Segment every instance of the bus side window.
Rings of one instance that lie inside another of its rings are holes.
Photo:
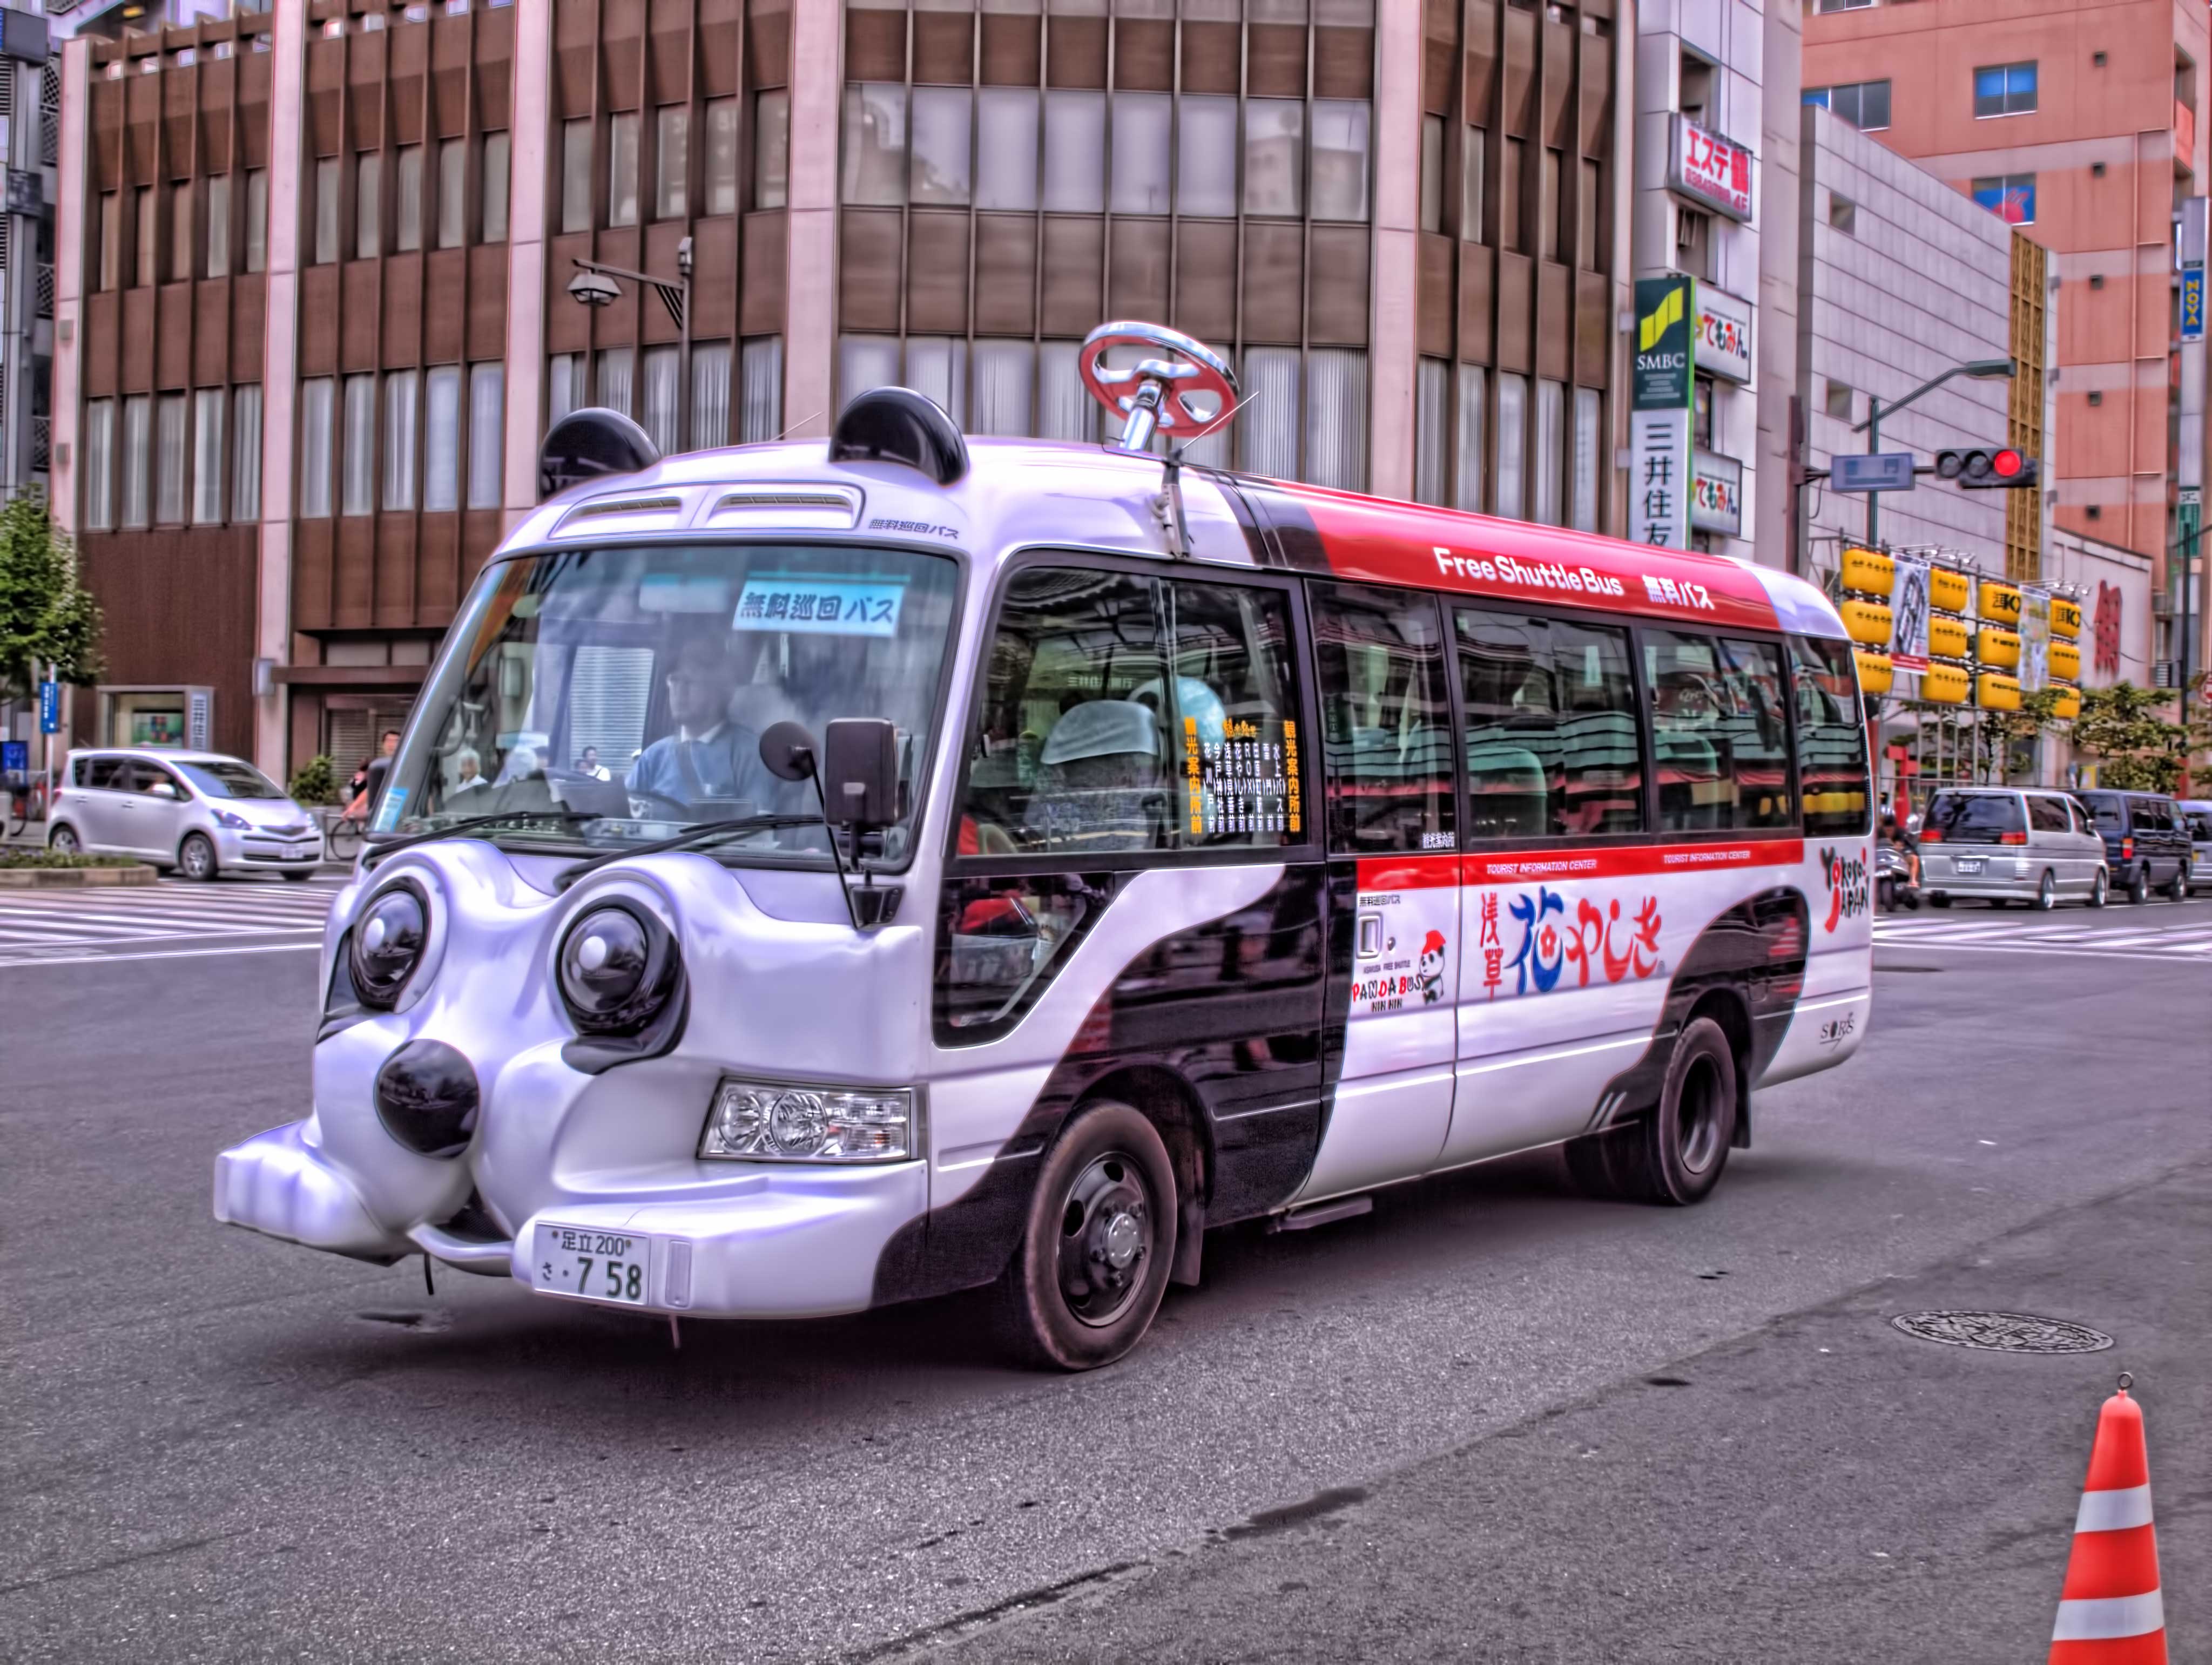
[[[1796,699],[1799,774],[1805,831],[1808,837],[1848,836],[1866,832],[1870,800],[1866,731],[1848,644],[1793,637],[1788,639]]]
[[[1788,826],[1794,823],[1779,655],[1771,645],[1672,630],[1651,629],[1644,633],[1645,669],[1651,700],[1662,832],[1746,831]]]
[[[1337,853],[1372,854],[1456,849],[1453,755],[1437,602],[1426,594],[1375,587],[1315,582],[1310,585],[1319,672],[1330,848]]]
[[[1582,837],[1639,832],[1643,828],[1641,754],[1626,632],[1622,628],[1462,607],[1454,612],[1467,722],[1466,754],[1470,807],[1468,835],[1474,839]]]

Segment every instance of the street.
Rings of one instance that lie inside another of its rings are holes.
[[[2100,1400],[2130,1370],[2145,1410],[2172,1656],[2212,1656],[2212,900],[2039,915],[1965,906],[1879,921],[1873,1032],[1848,1067],[1759,1094],[1757,1137],[1705,1207],[1674,1212],[1583,1200],[1545,1152],[1382,1193],[1371,1215],[1304,1233],[1237,1227],[1208,1238],[1202,1287],[1173,1291],[1148,1343],[1116,1368],[1073,1378],[1014,1372],[977,1347],[973,1297],[790,1326],[686,1326],[537,1298],[506,1281],[353,1264],[216,1225],[209,1171],[219,1147],[305,1112],[317,996],[312,928],[266,911],[328,900],[320,883],[0,905],[0,1009],[7,1014],[0,1217],[11,1295],[0,1318],[0,1658],[9,1661],[1286,1660],[2027,1660],[2046,1647]],[[2105,1332],[2110,1351],[2037,1357],[1931,1345],[1894,1329],[1897,1315],[1955,1309],[2039,1314]]]

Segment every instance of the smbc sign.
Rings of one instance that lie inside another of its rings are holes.
[[[1629,536],[1633,541],[1674,548],[1687,548],[1695,487],[1691,447],[1696,298],[1693,280],[1679,275],[1638,280],[1635,288],[1635,327],[1632,366],[1631,458]]]

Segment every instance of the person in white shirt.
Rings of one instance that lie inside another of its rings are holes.
[[[586,745],[582,750],[576,766],[579,773],[587,778],[601,781],[612,781],[611,772],[600,763],[597,747]]]
[[[483,777],[480,755],[473,748],[463,748],[455,755],[457,780],[447,796],[449,802],[466,793],[485,789],[489,784]]]
[[[666,677],[669,713],[678,728],[645,748],[629,772],[627,786],[691,807],[712,801],[742,802],[759,810],[780,802],[779,783],[760,760],[758,737],[750,730],[729,721],[726,712],[739,679],[725,640],[701,636],[683,644]]]

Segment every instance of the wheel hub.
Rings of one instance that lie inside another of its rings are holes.
[[[1070,1312],[1086,1325],[1104,1326],[1117,1318],[1140,1287],[1154,1240],[1150,1196],[1136,1162],[1121,1153],[1108,1153],[1087,1165],[1070,1187],[1061,1208],[1057,1265],[1059,1288]]]

